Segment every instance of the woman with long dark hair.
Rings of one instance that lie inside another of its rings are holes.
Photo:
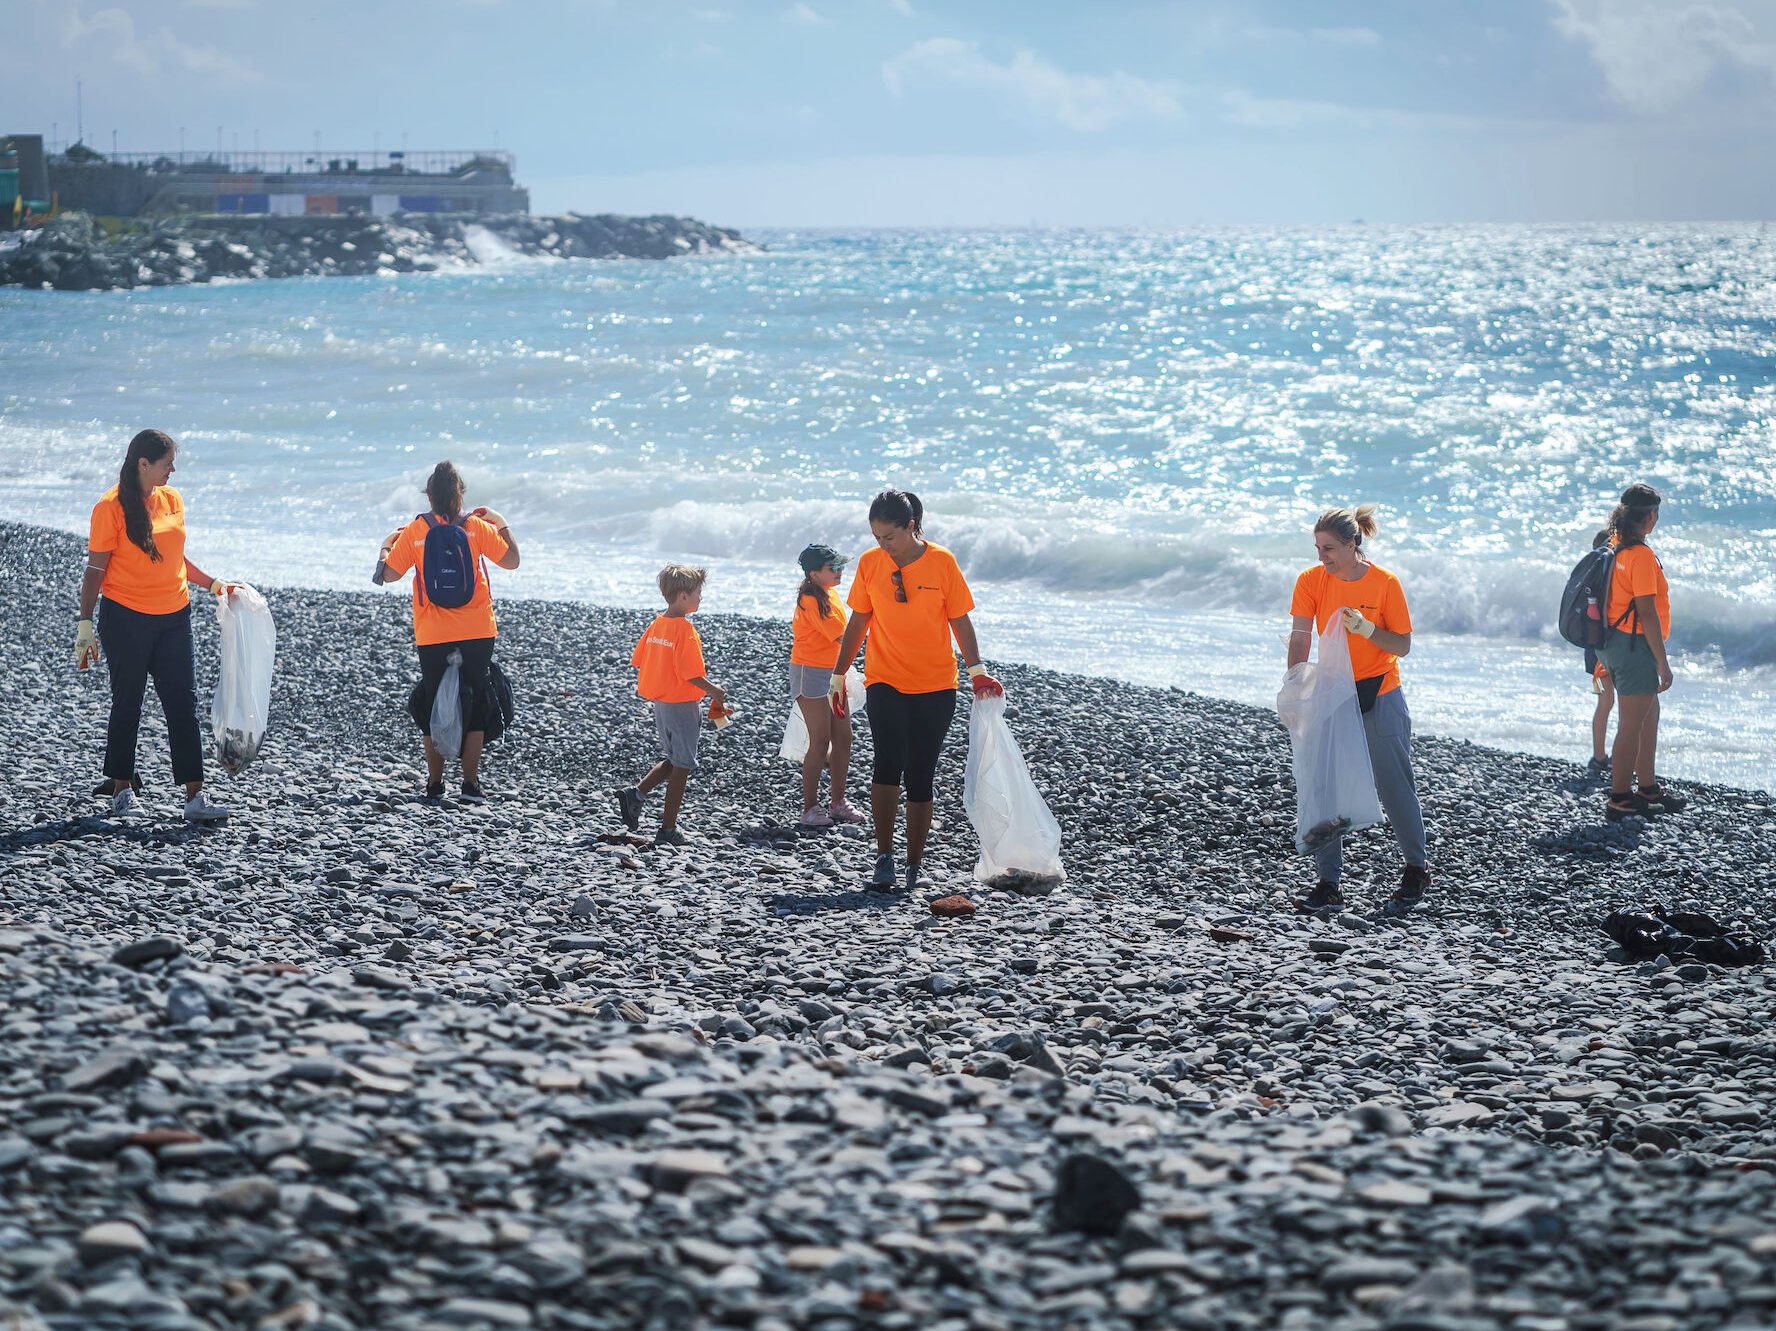
[[[923,537],[923,505],[916,494],[887,489],[873,499],[867,516],[877,544],[858,558],[847,603],[852,611],[829,683],[830,706],[837,717],[846,715],[845,673],[866,638],[866,711],[874,748],[871,807],[878,853],[871,881],[874,887],[892,891],[899,883],[892,849],[903,788],[906,802],[906,865],[904,886],[909,892],[929,889],[934,883],[922,867],[932,819],[936,765],[955,709],[958,681],[955,650],[959,648],[976,697],[1001,696],[1004,688],[982,665],[976,634],[968,614],[975,604],[953,553]]]
[[[111,695],[104,764],[113,816],[125,816],[140,812],[135,758],[144,693],[152,679],[167,723],[174,779],[185,787],[184,818],[195,823],[217,822],[229,815],[204,792],[202,747],[197,710],[189,586],[194,583],[220,597],[228,594],[229,584],[204,572],[185,555],[186,533],[182,496],[167,483],[175,470],[176,441],[160,430],[146,429],[132,437],[116,483],[95,505],[90,518],[88,559],[80,590],[75,655],[80,670],[108,658]]]
[[[1671,621],[1669,585],[1661,563],[1646,540],[1659,521],[1662,496],[1652,485],[1637,482],[1627,488],[1610,517],[1609,528],[1617,549],[1604,621],[1613,631],[1597,652],[1614,685],[1617,697],[1617,733],[1611,756],[1611,793],[1605,807],[1606,820],[1680,812],[1688,800],[1661,784],[1655,770],[1661,696],[1674,681],[1665,644]]]
[[[466,803],[485,803],[478,768],[495,704],[489,676],[498,629],[485,567],[489,558],[502,569],[516,570],[520,562],[519,549],[503,516],[484,507],[464,513],[465,482],[449,460],[438,463],[425,484],[429,509],[384,541],[373,580],[379,585],[413,571],[413,623],[421,670],[421,687],[413,702],[415,719],[422,730],[427,775],[426,800],[437,803],[443,796],[445,757],[431,740],[429,717],[452,653],[460,653],[459,692],[462,699],[461,798]]]

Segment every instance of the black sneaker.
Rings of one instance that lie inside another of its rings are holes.
[[[1678,794],[1667,786],[1662,784],[1651,787],[1642,787],[1636,792],[1641,799],[1657,805],[1665,812],[1674,814],[1682,811],[1687,807],[1688,799]]]
[[[870,885],[878,890],[892,891],[898,886],[893,853],[883,853],[877,857]]]
[[[688,838],[676,828],[661,827],[656,832],[653,844],[657,847],[663,846],[682,847],[688,845]]]
[[[642,797],[638,789],[632,787],[619,790],[615,793],[621,819],[630,831],[638,830],[643,803]]]
[[[1383,915],[1391,917],[1404,916],[1421,902],[1431,883],[1431,876],[1427,867],[1408,864],[1403,871],[1400,886],[1383,908]]]
[[[1611,770],[1611,761],[1610,757],[1598,758],[1593,757],[1587,762],[1587,776],[1594,779],[1608,775]]]
[[[434,805],[441,803],[444,791],[444,786],[441,781],[434,783],[428,783],[425,789],[424,802]]]
[[[1329,913],[1343,908],[1345,902],[1338,885],[1321,880],[1305,898],[1296,901],[1295,908],[1299,913],[1310,914]]]
[[[920,864],[909,861],[906,867],[905,882],[905,890],[909,893],[926,892],[936,887],[935,881],[925,872]]]
[[[486,797],[479,783],[465,780],[462,785],[460,798],[464,804],[482,805],[487,802]]]

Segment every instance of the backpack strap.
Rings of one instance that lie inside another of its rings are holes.
[[[416,560],[414,571],[414,587],[416,608],[424,604],[425,598],[423,587],[423,569],[421,561]],[[434,521],[436,515],[428,511],[417,515],[419,519],[425,522],[428,530],[437,525]],[[420,556],[423,558],[423,544]]]

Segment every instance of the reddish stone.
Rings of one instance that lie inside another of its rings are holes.
[[[1210,926],[1209,935],[1212,940],[1225,943],[1254,941],[1256,935],[1250,931],[1224,926]]]
[[[133,1133],[128,1139],[128,1144],[156,1150],[162,1147],[181,1144],[197,1144],[204,1140],[200,1135],[186,1130],[170,1128],[154,1128]]]
[[[977,909],[976,904],[964,895],[957,894],[933,900],[930,905],[930,909],[933,914],[945,917],[964,917],[974,914]]]

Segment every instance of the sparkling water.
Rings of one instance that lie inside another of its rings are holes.
[[[502,509],[523,544],[524,568],[494,575],[497,594],[650,606],[658,565],[687,557],[711,567],[705,607],[788,617],[803,543],[865,548],[867,497],[888,484],[922,493],[931,537],[955,548],[976,591],[984,652],[999,657],[1273,704],[1293,577],[1313,560],[1311,524],[1322,507],[1376,501],[1382,529],[1371,555],[1403,578],[1417,631],[1403,675],[1419,729],[1583,761],[1592,699],[1576,652],[1551,633],[1560,587],[1628,481],[1648,479],[1668,496],[1655,544],[1673,584],[1675,689],[1666,697],[1661,768],[1677,776],[1776,786],[1776,245],[1759,225],[1660,227],[1244,229],[1182,231],[764,233],[767,255],[654,263],[523,260],[490,251],[479,268],[377,279],[305,279],[126,293],[0,292],[0,512],[79,531],[134,430],[152,424],[176,435],[194,557],[207,568],[261,583],[365,588],[379,539],[424,507],[421,482],[438,457],[456,460],[476,502]],[[574,674],[618,644],[584,643]]]

